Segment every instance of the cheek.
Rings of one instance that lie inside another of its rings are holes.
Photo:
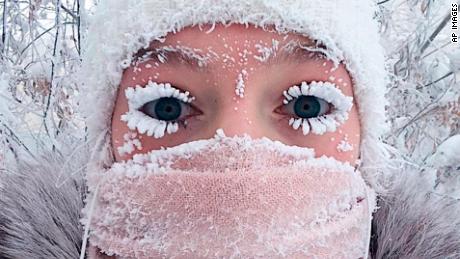
[[[328,132],[322,135],[317,135],[310,133],[305,136],[300,132],[291,128],[288,130],[287,139],[283,142],[293,145],[312,148],[315,151],[316,157],[326,156],[331,157],[344,162],[348,162],[353,165],[359,157],[360,147],[360,125],[358,113],[355,104],[350,111],[348,120],[337,128],[336,132]],[[286,127],[287,121],[282,121],[280,127]]]
[[[351,164],[355,164],[356,160],[359,159],[360,145],[360,125],[358,113],[356,108],[353,108],[350,112],[348,120],[341,126],[336,131],[324,136],[319,136],[319,140],[316,144],[317,155],[319,156],[324,155],[328,156],[333,157],[341,161],[348,162]]]

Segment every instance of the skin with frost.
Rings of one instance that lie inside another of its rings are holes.
[[[136,85],[146,85],[149,80],[161,83],[169,83],[176,88],[189,92],[196,98],[193,103],[197,113],[187,119],[184,127],[180,127],[176,133],[156,139],[140,133],[138,137],[144,149],[122,155],[115,152],[116,161],[131,159],[134,154],[143,153],[163,147],[170,147],[195,140],[211,138],[220,127],[228,136],[247,134],[254,138],[267,137],[285,144],[313,148],[317,156],[327,155],[342,161],[347,161],[353,164],[359,157],[359,148],[355,148],[347,152],[339,152],[336,147],[347,133],[349,137],[347,141],[355,147],[359,147],[360,128],[357,108],[355,104],[351,108],[348,119],[334,132],[327,132],[322,135],[310,134],[304,135],[301,130],[295,130],[288,124],[293,114],[281,114],[276,111],[283,103],[283,92],[292,86],[303,82],[319,81],[335,83],[345,96],[353,97],[352,80],[342,63],[335,70],[333,62],[317,55],[309,55],[297,51],[289,56],[283,54],[286,50],[285,46],[297,41],[313,47],[313,42],[307,38],[293,33],[287,34],[279,34],[250,26],[234,25],[227,27],[218,25],[210,32],[205,32],[211,27],[188,27],[175,34],[168,34],[164,43],[155,42],[150,46],[157,47],[166,46],[192,50],[204,57],[210,57],[200,66],[158,54],[156,59],[152,58],[126,68],[123,74],[112,119],[112,141],[114,149],[124,144],[123,135],[130,131],[127,125],[120,117],[128,111],[128,104],[125,94],[126,88]],[[239,77],[244,80],[244,98],[235,94],[238,84],[243,85]],[[241,76],[242,70],[246,71],[246,76]],[[260,46],[266,46],[269,50],[265,50]]]

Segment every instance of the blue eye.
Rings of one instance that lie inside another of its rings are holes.
[[[188,104],[185,103],[174,97],[163,97],[146,103],[141,107],[140,111],[153,118],[164,121],[176,121],[180,119],[183,112],[188,110]]]
[[[322,99],[315,96],[307,95],[302,95],[295,98],[287,104],[283,105],[286,110],[286,114],[293,115],[298,118],[305,118],[305,119],[318,117],[327,114],[330,110],[330,104],[326,101]]]

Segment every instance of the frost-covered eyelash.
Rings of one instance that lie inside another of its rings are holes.
[[[300,86],[296,85],[292,86],[286,91],[282,92],[285,98],[282,102],[286,105],[291,101],[303,95],[308,96],[314,96],[323,99],[334,106],[332,112],[328,114],[313,118],[290,118],[289,125],[293,127],[296,130],[302,127],[303,134],[306,135],[310,132],[318,135],[322,135],[326,132],[334,132],[336,128],[347,120],[349,112],[353,104],[353,98],[345,95],[337,88],[335,84],[328,82],[319,82],[313,81],[309,84],[303,81]]]
[[[139,110],[145,104],[151,101],[164,97],[174,97],[185,103],[189,103],[196,98],[189,96],[189,91],[181,92],[180,90],[173,87],[168,83],[158,83],[150,81],[144,88],[138,85],[134,87],[130,87],[125,90],[125,94],[128,101],[129,110],[121,116],[121,120],[127,123],[128,128],[132,130],[136,130],[141,134],[146,134],[155,138],[162,138],[166,133],[170,134],[177,132],[179,127],[178,122],[166,121],[155,119],[145,114]]]

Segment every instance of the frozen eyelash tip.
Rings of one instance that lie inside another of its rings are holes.
[[[336,131],[336,121],[330,117],[323,116],[318,118],[318,120],[326,127],[326,131],[328,132],[332,132]]]
[[[302,82],[301,87],[301,91],[302,95],[308,95],[309,93],[309,88],[307,83],[306,82]]]
[[[174,124],[173,132],[177,132],[179,127],[179,125],[177,122],[175,123]]]
[[[167,133],[170,134],[175,133],[177,131],[178,127],[178,123],[176,122],[170,123],[172,122],[168,122],[167,125]]]
[[[303,135],[307,135],[310,131],[310,126],[307,119],[304,119],[302,123],[302,131]]]
[[[310,118],[309,120],[311,127],[312,134],[313,133],[317,135],[323,135],[327,130],[326,126],[322,123],[320,122],[318,118]]]
[[[173,93],[173,97],[177,97],[175,98],[179,97],[180,93],[181,92],[177,89],[175,89]]]
[[[298,97],[300,94],[301,93],[299,87],[295,85],[293,86],[288,89],[288,94],[293,97]]]
[[[160,87],[159,90],[159,92],[161,96],[165,96],[166,95],[166,91],[164,87]]]
[[[159,124],[155,131],[154,136],[154,138],[161,138],[163,137],[165,132],[166,126],[167,123],[163,121],[160,121],[160,126]]]
[[[287,92],[286,89],[284,92],[283,90],[283,95],[284,95],[288,102],[293,99]]]
[[[147,131],[149,127],[149,124],[147,120],[143,120],[139,122],[137,126],[138,132],[141,134],[145,134]]]
[[[299,118],[297,119],[293,122],[292,127],[296,130],[300,127],[302,120],[303,119]]]
[[[150,127],[146,133],[147,136],[152,137],[155,131],[156,127],[157,126],[154,126]]]

